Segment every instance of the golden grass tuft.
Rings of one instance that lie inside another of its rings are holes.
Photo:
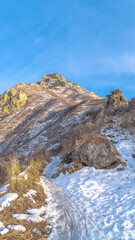
[[[21,171],[20,163],[19,160],[16,159],[16,157],[13,157],[11,161],[9,163],[7,167],[7,177],[12,178],[17,178],[19,174]]]
[[[28,178],[30,179],[34,179],[35,181],[35,179],[39,180],[39,177],[42,173],[43,169],[45,166],[45,162],[38,160],[40,159],[35,160],[32,158],[31,157],[30,163],[30,167],[28,173]]]

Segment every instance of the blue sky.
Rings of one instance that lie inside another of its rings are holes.
[[[128,99],[135,96],[135,0],[7,0],[5,1],[0,1],[0,94],[13,85],[20,82],[37,82],[42,76],[52,72],[56,72],[66,77],[66,79],[79,84],[89,90],[93,91],[102,96],[104,96],[112,90],[119,88],[124,91],[124,96]]]

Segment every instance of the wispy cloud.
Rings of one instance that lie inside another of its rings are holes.
[[[121,74],[125,74],[123,73],[130,74],[135,74],[135,54],[126,53],[124,54],[112,56],[106,56],[98,57],[98,56],[91,58],[87,56],[86,57],[84,56],[77,58],[76,58],[72,56],[67,62],[66,67],[67,71],[71,73],[74,76],[88,76],[104,74],[116,73]],[[64,61],[63,63],[63,67],[65,70]]]
[[[101,63],[101,67],[99,73],[128,73],[135,74],[135,54],[128,53],[124,53],[124,54],[108,57],[104,59],[104,57],[98,62],[99,66]]]

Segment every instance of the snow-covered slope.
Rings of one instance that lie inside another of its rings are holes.
[[[82,240],[84,239],[89,240],[89,239],[96,240],[102,239],[117,240],[130,240],[135,239],[135,162],[132,156],[135,147],[134,142],[135,141],[134,137],[127,133],[126,135],[121,133],[119,136],[117,132],[108,130],[105,135],[113,136],[113,139],[116,143],[117,149],[120,151],[122,160],[126,162],[126,166],[124,168],[120,165],[115,169],[102,170],[86,167],[71,174],[62,174],[54,180],[44,180],[45,190],[49,195],[49,199],[48,212],[55,218],[54,225],[53,235],[58,237],[54,239],[62,239],[62,229],[65,229],[65,224],[64,219],[67,219],[67,214],[60,219],[61,215],[61,210],[59,213],[58,209],[64,205],[69,216],[69,218],[66,223],[71,234],[72,232],[71,223],[72,219],[76,225],[78,221],[79,230],[81,228],[81,234],[77,228],[73,236],[69,236],[65,239]],[[49,171],[53,168],[50,162],[50,170],[48,163],[47,170]],[[58,225],[62,225],[59,229],[59,236],[58,233]],[[55,208],[54,200],[57,204],[56,210]],[[78,215],[78,210],[81,215]],[[111,132],[114,135],[110,135]],[[44,171],[45,175],[46,171]]]

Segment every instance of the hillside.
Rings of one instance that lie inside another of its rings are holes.
[[[63,80],[63,85],[58,86],[58,82],[49,88],[43,85],[44,81],[48,83],[49,76],[52,84],[52,74],[51,74],[44,77],[38,81],[38,84],[22,84],[16,85],[12,88],[8,90],[2,95],[0,97],[1,116],[0,127],[0,152],[1,156],[3,155],[10,154],[14,152],[22,157],[21,158],[25,157],[30,153],[35,150],[35,146],[39,145],[44,148],[46,146],[51,147],[58,145],[65,134],[70,134],[71,130],[78,128],[78,123],[84,124],[85,122],[89,122],[91,117],[88,114],[89,111],[93,111],[96,106],[97,111],[103,107],[104,103],[104,99],[103,99],[92,92],[88,92],[77,85],[75,85],[68,82],[66,86],[66,80],[62,77],[61,83]]]
[[[0,231],[1,239],[21,239],[42,239],[91,240],[108,239],[112,240],[119,239],[134,239],[135,233],[135,217],[134,219],[135,206],[134,202],[135,192],[134,184],[135,178],[135,98],[128,102],[124,97],[122,92],[118,89],[108,94],[106,98],[102,98],[95,93],[87,91],[78,85],[70,82],[60,75],[54,73],[50,73],[40,79],[37,83],[27,84],[20,83],[8,90],[0,96],[0,183],[2,187],[0,190]]]

